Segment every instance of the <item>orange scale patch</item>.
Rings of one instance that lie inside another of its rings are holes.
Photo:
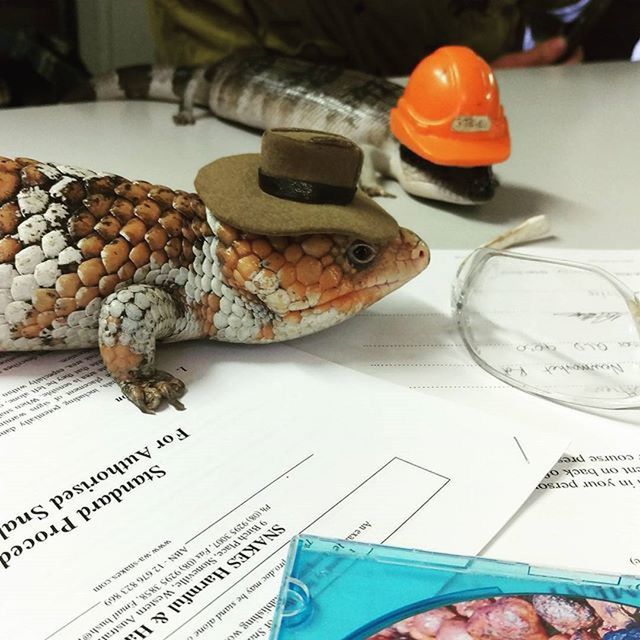
[[[321,258],[330,252],[334,242],[327,236],[321,235],[312,235],[304,240],[301,245],[304,252],[308,255],[317,258]]]
[[[301,283],[296,281],[291,286],[287,288],[287,291],[293,300],[304,300],[306,297],[307,290],[306,286]]]
[[[292,311],[287,313],[284,317],[284,321],[293,324],[300,324],[302,317],[301,311]]]
[[[20,332],[21,336],[25,338],[35,338],[39,336],[42,329],[39,324],[31,324],[33,325],[23,326]]]
[[[120,274],[120,270],[128,261],[131,248],[130,244],[123,238],[116,238],[102,249],[100,255],[107,273],[111,274],[117,272]],[[133,271],[129,276],[122,278],[127,279],[133,275]],[[135,272],[135,265],[133,267]]]
[[[235,251],[239,257],[243,257],[252,254],[252,250],[251,243],[246,240],[240,240],[233,243],[233,247]]]
[[[83,285],[90,287],[97,286],[102,276],[106,275],[106,271],[101,259],[96,257],[84,261],[78,266],[77,271],[78,276]]]
[[[83,204],[93,216],[99,219],[107,214],[114,203],[115,197],[110,197],[102,193],[95,193],[88,196],[83,200]]]
[[[58,277],[56,281],[55,287],[57,294],[61,297],[74,297],[76,293],[82,284],[77,274],[75,273],[71,273],[67,274],[64,274]]]
[[[84,258],[89,258],[98,257],[101,253],[105,245],[105,240],[95,233],[91,233],[78,241],[77,245]]]
[[[258,335],[259,339],[269,340],[273,340],[275,335],[271,324],[266,324],[262,326],[262,327]]]
[[[117,236],[121,229],[122,225],[115,216],[109,214],[101,218],[94,228],[95,231],[106,241],[111,241]]]
[[[43,288],[39,288],[34,291],[32,295],[32,303],[35,309],[39,312],[50,311],[54,309],[55,302],[58,296],[55,289]]]
[[[137,204],[146,199],[148,188],[146,191],[139,183],[135,183],[127,181],[123,181],[114,188],[114,192],[118,195]]]
[[[86,196],[86,190],[83,183],[79,180],[75,180],[70,182],[64,186],[60,193],[65,204],[72,207],[81,203]]]
[[[135,264],[129,261],[123,265],[119,268],[117,274],[121,281],[126,281],[130,280],[134,276],[136,269]]]
[[[14,202],[8,202],[0,207],[0,234],[10,234],[14,233],[22,218],[18,205]]]
[[[113,191],[115,186],[113,179],[108,176],[96,176],[85,179],[85,185],[89,194],[105,194],[112,198]]]
[[[143,359],[143,355],[134,352],[126,345],[119,344],[112,347],[104,345],[100,346],[101,355],[104,361],[113,377],[119,380],[126,379],[137,371]]]
[[[160,185],[156,185],[151,188],[148,193],[148,197],[158,204],[161,208],[163,210],[171,208],[175,197],[175,192],[167,187]]]
[[[224,244],[228,246],[238,239],[239,235],[237,230],[229,225],[221,224],[218,229],[217,234],[218,239]]]
[[[191,209],[191,205],[189,196],[183,191],[176,191],[172,203],[172,207],[184,215],[189,218],[193,218],[193,213]]]
[[[38,166],[34,164],[23,167],[20,173],[21,180],[23,185],[32,186],[38,186],[45,187],[45,185],[51,184],[52,180],[46,176]]]
[[[342,280],[342,270],[335,265],[330,265],[322,271],[319,280],[320,287],[323,289],[329,289],[337,287]]]
[[[115,289],[120,280],[117,274],[111,274],[102,277],[99,282],[98,287],[100,296],[105,297],[111,294]]]
[[[285,264],[285,260],[283,256],[279,253],[274,253],[270,254],[267,258],[263,259],[262,264],[263,267],[275,272],[279,271]]]
[[[256,255],[250,254],[252,255],[247,255],[239,259],[236,268],[244,280],[250,280],[253,275],[260,269],[260,260]]]
[[[189,264],[193,261],[194,257],[193,249],[191,243],[185,240],[182,240],[182,248],[183,264]]]
[[[295,270],[297,280],[304,285],[311,285],[319,282],[320,277],[322,273],[322,266],[319,260],[309,255],[304,255],[296,264]]]
[[[131,250],[129,254],[129,258],[137,268],[140,268],[148,263],[150,258],[151,252],[148,246],[145,242],[140,242],[134,246]]]
[[[283,252],[289,245],[289,241],[287,237],[281,236],[270,236],[268,239],[272,246],[276,251]]]
[[[15,255],[22,249],[22,244],[17,240],[9,236],[0,239],[0,263],[14,262]]]
[[[261,259],[267,258],[273,251],[273,249],[269,242],[263,239],[262,237],[251,242],[251,246],[252,252],[256,255]]]
[[[225,247],[219,244],[216,250],[216,254],[222,265],[227,267],[231,269],[234,269],[238,263],[239,257],[234,248],[232,247]]]
[[[155,202],[148,199],[143,199],[134,209],[134,215],[144,222],[147,227],[150,227],[160,220],[161,211],[160,206]]]
[[[161,249],[166,243],[168,239],[167,233],[160,224],[153,226],[146,232],[144,237],[149,246],[153,251]]]
[[[16,172],[20,170],[21,166],[19,163],[12,159],[5,157],[0,157],[0,172]]]
[[[134,217],[125,224],[120,230],[120,235],[133,245],[136,245],[142,241],[147,231],[147,226],[141,219]]]
[[[167,262],[168,260],[167,254],[162,250],[156,250],[151,253],[150,258],[150,262],[154,268],[159,268]]]
[[[124,224],[134,217],[134,204],[123,198],[116,198],[108,211],[117,218],[121,224]]]
[[[286,261],[292,264],[296,264],[300,259],[303,255],[303,251],[299,244],[290,244],[284,251],[284,257]]]
[[[167,234],[172,237],[176,237],[182,235],[182,228],[185,222],[181,214],[175,211],[171,211],[163,214],[159,219],[159,223],[166,233]]]
[[[96,221],[93,215],[87,209],[82,209],[69,218],[67,225],[68,230],[72,238],[77,239],[82,238],[93,232]]]
[[[77,305],[79,309],[83,309],[87,307],[90,302],[94,299],[99,296],[99,289],[96,285],[91,287],[81,287],[76,294],[75,298]]]
[[[54,306],[54,310],[57,316],[65,317],[77,309],[77,304],[75,298],[67,297],[61,298],[56,299]]]
[[[296,281],[296,271],[294,266],[290,264],[285,264],[278,271],[278,277],[280,281],[281,287],[287,289],[293,285]]]
[[[50,328],[53,322],[56,318],[56,315],[54,311],[45,311],[38,314],[37,318],[37,322],[41,329]]]
[[[331,289],[326,289],[321,293],[318,304],[323,305],[332,300],[336,298],[338,294],[338,290],[335,288],[329,288]]]
[[[179,237],[174,237],[169,240],[164,248],[166,253],[169,258],[178,258],[182,251],[182,243]]]

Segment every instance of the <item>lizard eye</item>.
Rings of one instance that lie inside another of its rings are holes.
[[[360,240],[359,240],[352,243],[347,250],[347,257],[351,265],[357,268],[362,268],[367,266],[372,263],[375,258],[377,253],[375,247],[372,246]]]

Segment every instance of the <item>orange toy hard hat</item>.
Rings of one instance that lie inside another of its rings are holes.
[[[420,156],[436,164],[466,167],[489,165],[506,160],[510,154],[510,139],[507,121],[500,103],[499,92],[495,78],[488,64],[469,48],[458,46],[447,46],[439,49],[421,61],[411,74],[405,90],[396,107],[391,110],[390,119],[391,131],[399,142]]]

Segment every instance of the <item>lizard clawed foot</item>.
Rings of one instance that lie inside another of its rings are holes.
[[[396,196],[390,192],[386,191],[382,185],[374,182],[375,183],[360,183],[360,187],[368,196],[373,197],[386,197],[395,198]]]
[[[173,116],[173,120],[176,125],[194,125],[196,120],[195,116],[193,111],[189,111],[182,110]]]
[[[155,371],[153,376],[144,378],[133,378],[119,383],[126,397],[144,413],[153,414],[164,398],[177,410],[185,410],[184,406],[178,399],[185,393],[186,387],[182,381],[168,373],[163,371]]]

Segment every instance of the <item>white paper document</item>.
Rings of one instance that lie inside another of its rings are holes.
[[[518,561],[615,573],[640,574],[640,431],[640,410],[609,411],[589,411],[561,406],[515,389],[487,373],[474,362],[463,345],[450,311],[451,286],[459,263],[468,254],[458,251],[433,251],[432,262],[426,272],[343,327],[297,341],[294,346],[359,371],[429,394],[448,398],[542,430],[552,429],[573,439],[570,449],[539,485],[531,499],[485,554]],[[631,290],[640,291],[640,254],[635,251],[543,251],[525,248],[521,251],[599,265],[620,278]],[[631,343],[608,345],[607,359],[614,369],[625,365]],[[602,300],[602,313],[606,314],[607,300],[590,291],[588,304],[576,299],[576,313],[598,310],[594,300]],[[588,321],[607,323],[604,315]],[[572,335],[566,339],[581,341],[580,336]],[[582,343],[583,348],[601,348]],[[486,499],[496,499],[492,492]]]
[[[179,373],[188,385],[185,413],[169,409],[148,417],[121,399],[92,352],[48,354],[31,360],[14,354],[1,356],[0,396],[2,404],[0,443],[0,637],[23,640],[194,639],[258,638],[267,636],[289,539],[300,532],[469,554],[478,553],[513,514],[566,447],[566,439],[504,424],[497,431],[494,417],[429,398],[322,361],[285,346],[251,347],[201,343],[161,347],[160,367]]]

